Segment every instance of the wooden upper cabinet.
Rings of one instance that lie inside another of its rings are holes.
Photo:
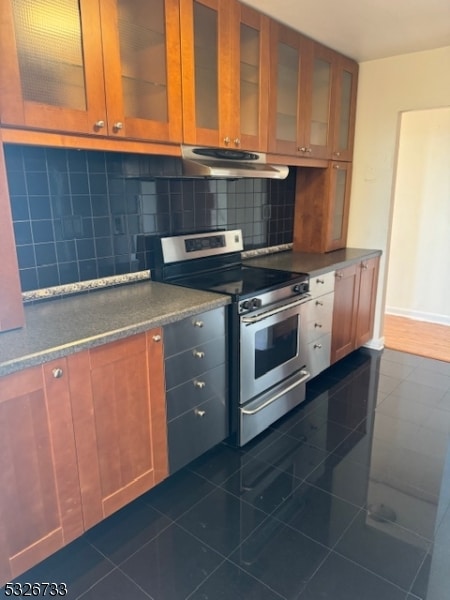
[[[2,16],[1,27],[1,48],[3,56],[8,56],[8,61],[2,61],[0,91],[2,98],[1,122],[7,125],[54,131],[161,141],[181,141],[181,88],[179,38],[179,13],[178,0],[48,0],[38,3],[31,0],[0,0]]]
[[[353,146],[355,126],[358,73],[358,64],[354,61],[338,54],[335,59],[335,63],[334,67],[335,73],[333,86],[332,103],[334,117],[333,118],[333,133],[331,145],[333,160],[347,161],[351,161],[353,156]]]
[[[82,534],[83,526],[75,444],[70,401],[66,359],[60,359],[39,367],[35,367],[0,378],[0,483],[2,491],[0,495],[0,586],[31,567]]]
[[[24,316],[22,300],[17,257],[14,236],[6,175],[5,165],[2,142],[2,133],[0,129],[0,255],[2,258],[0,262],[0,332],[20,327],[24,325]]]
[[[330,156],[331,130],[331,94],[333,79],[333,62],[335,55],[333,51],[274,21],[271,21],[271,79],[269,148],[272,152],[300,157],[325,159]]]
[[[235,149],[266,151],[267,146],[268,89],[269,29],[269,18],[233,0],[181,0],[181,21],[183,93],[184,141],[188,143]]]
[[[68,358],[70,372],[70,386],[85,529],[89,528],[148,490],[167,476],[168,472],[164,371],[162,334],[160,328],[73,355]]]

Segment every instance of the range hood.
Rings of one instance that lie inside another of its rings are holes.
[[[231,149],[197,147],[193,146],[182,146],[182,162],[183,176],[198,176],[218,178],[262,178],[285,179],[289,171],[287,166],[272,165],[267,163],[265,154]]]
[[[116,175],[129,179],[187,178],[210,178],[217,179],[258,178],[285,179],[289,171],[287,166],[267,164],[265,154],[240,150],[191,146],[181,146],[181,158],[165,156],[133,155],[127,155],[117,166]]]

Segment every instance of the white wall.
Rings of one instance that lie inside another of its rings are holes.
[[[381,263],[373,345],[377,347],[382,341],[383,317],[385,302],[387,271],[386,266],[389,250],[394,188],[394,182],[400,115],[405,111],[446,107],[450,106],[450,46],[440,49],[361,63],[360,68],[352,186],[348,242],[349,247],[376,248],[383,250]],[[448,257],[442,257],[442,269],[447,268]]]
[[[435,109],[407,112],[402,114],[398,156],[386,297],[386,313],[450,325],[450,108]],[[443,257],[447,261],[443,267]]]

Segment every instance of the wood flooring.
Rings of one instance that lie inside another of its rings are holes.
[[[443,361],[450,362],[450,326],[442,325],[391,315],[385,314],[384,319],[384,331],[385,347],[390,349],[402,351]]]

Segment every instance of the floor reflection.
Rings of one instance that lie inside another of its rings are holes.
[[[23,581],[56,580],[69,582],[70,598],[92,599],[117,596],[122,589],[126,596],[140,599],[287,600],[448,600],[450,587],[450,364],[387,350],[380,353],[360,349],[309,383],[305,402],[243,448],[236,448],[227,440],[89,532],[85,536],[23,576]]]

